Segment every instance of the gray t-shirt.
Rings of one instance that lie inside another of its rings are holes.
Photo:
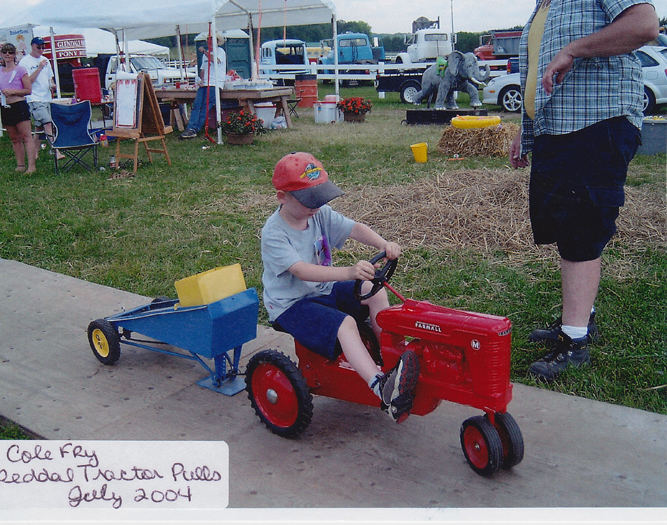
[[[353,229],[355,222],[347,218],[325,205],[308,222],[308,227],[303,231],[294,229],[286,223],[279,213],[279,209],[274,212],[263,227],[261,235],[261,250],[264,269],[262,278],[264,290],[263,299],[271,322],[296,302],[304,297],[328,295],[333,287],[334,282],[306,282],[292,275],[288,270],[294,264],[301,261],[308,263],[331,266],[331,248],[341,248]]]

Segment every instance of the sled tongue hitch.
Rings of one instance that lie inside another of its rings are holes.
[[[387,281],[383,282],[383,285],[390,290],[393,294],[397,296],[401,302],[405,302],[406,301],[405,297],[401,294],[393,287],[387,282],[385,282]]]

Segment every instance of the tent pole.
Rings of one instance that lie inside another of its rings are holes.
[[[181,39],[180,25],[177,25],[176,27],[177,45],[178,51],[179,67],[181,75],[181,80],[182,82],[186,79],[185,74],[183,60],[183,55]]]
[[[337,40],[337,24],[335,15],[332,15],[333,37],[334,62],[335,72],[335,89],[336,101],[340,101],[339,73],[338,51]]]
[[[213,64],[208,63],[213,66],[215,98],[216,110],[216,118],[217,140],[218,144],[222,144],[222,132],[220,124],[221,120],[221,108],[219,88],[218,69],[217,65],[218,63],[218,46],[217,39],[216,18],[214,14],[212,21],[212,26],[213,40],[211,44],[213,48]],[[209,73],[209,81],[210,79],[210,71]],[[208,98],[207,100],[207,108],[208,106]],[[209,126],[207,122],[205,126]]]
[[[61,94],[58,68],[57,57],[55,42],[55,35],[53,27],[50,27],[50,35],[53,64],[56,88],[56,94],[58,99],[61,99]]]
[[[257,70],[254,66],[255,62],[254,41],[253,28],[252,18],[252,14],[249,13],[248,16],[249,20],[248,25],[249,30],[248,32],[250,37],[249,41],[250,51],[250,62],[251,78],[253,81],[257,79]]]

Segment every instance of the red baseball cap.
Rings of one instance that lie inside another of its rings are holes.
[[[318,208],[335,198],[345,193],[328,179],[328,175],[321,163],[313,155],[303,152],[292,152],[281,159],[275,166],[272,181],[275,189],[289,192],[304,206],[310,209]]]

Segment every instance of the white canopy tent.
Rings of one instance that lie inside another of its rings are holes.
[[[94,28],[74,28],[66,30],[68,34],[84,35],[87,56],[92,57],[102,54],[115,54],[117,51],[117,42],[115,34],[105,30]],[[140,40],[131,40],[127,42],[130,54],[141,54],[169,56],[169,48]],[[50,37],[50,28],[46,26],[38,26],[33,28],[33,35],[42,37],[46,39]]]
[[[162,0],[158,2],[138,2],[134,0],[116,0],[105,9],[102,17],[97,9],[91,9],[90,0],[42,0],[29,8],[0,22],[0,28],[30,24],[54,27],[60,32],[72,28],[103,28],[123,35],[123,39],[143,39],[165,36],[205,32],[211,29],[213,35],[219,30],[253,27],[276,27],[314,24],[331,22],[336,43],[336,13],[334,4],[329,0]],[[220,104],[217,98],[216,111],[220,119]],[[221,132],[219,128],[217,141],[221,143]],[[214,56],[218,52],[214,46]]]

